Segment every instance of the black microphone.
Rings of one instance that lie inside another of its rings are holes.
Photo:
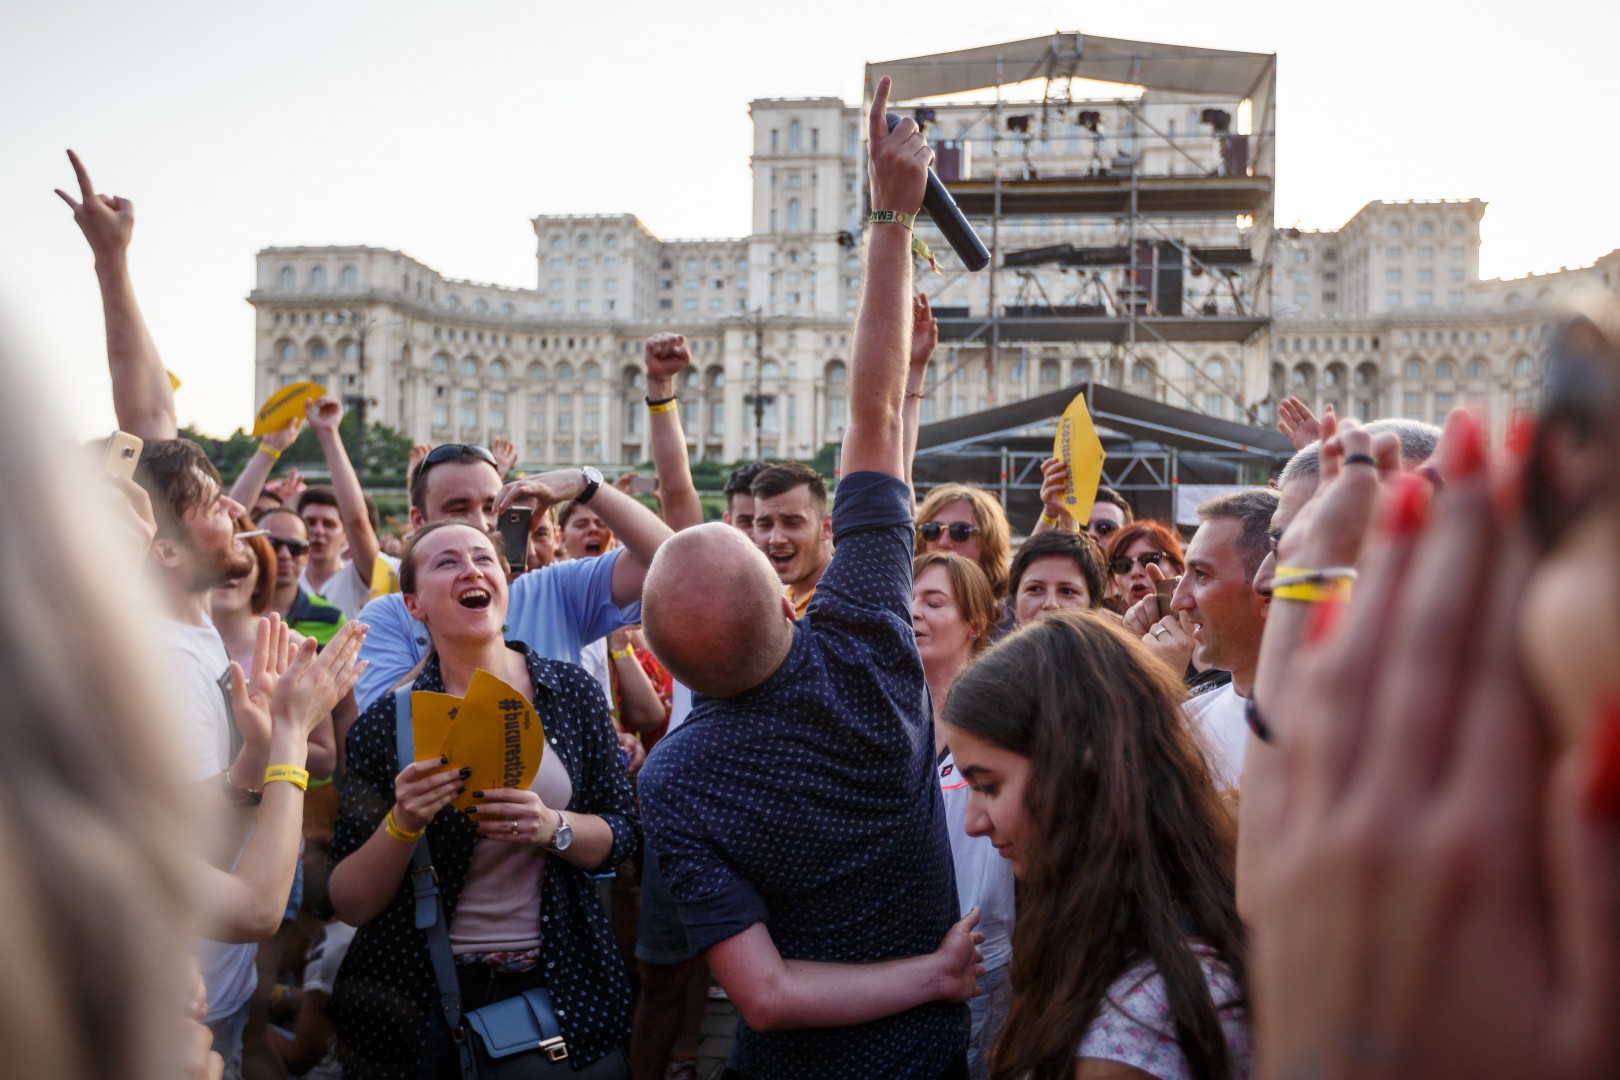
[[[970,272],[978,272],[990,262],[990,254],[943,183],[930,166],[927,173],[927,184],[923,201],[923,208]],[[901,121],[899,116],[888,113],[887,124],[890,131]]]

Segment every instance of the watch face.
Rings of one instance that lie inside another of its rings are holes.
[[[603,475],[598,469],[592,466],[583,466],[582,470],[591,484],[600,485],[603,481]]]
[[[564,819],[552,841],[553,848],[559,852],[566,849],[571,844],[572,836],[571,826]]]

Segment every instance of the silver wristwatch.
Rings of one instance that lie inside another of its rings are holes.
[[[558,811],[559,817],[559,825],[553,836],[545,846],[550,850],[558,852],[563,852],[571,845],[573,834],[572,828],[561,811]]]

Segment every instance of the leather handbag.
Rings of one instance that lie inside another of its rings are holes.
[[[413,848],[411,874],[415,904],[415,926],[426,932],[443,1016],[456,1041],[462,1080],[629,1080],[628,1064],[620,1047],[584,1068],[575,1068],[547,989],[535,988],[463,1014],[455,968],[426,831]],[[401,764],[414,759],[414,748],[409,685],[395,691],[398,752]]]

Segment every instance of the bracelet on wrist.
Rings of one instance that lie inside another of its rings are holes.
[[[257,445],[257,452],[262,453],[268,457],[272,462],[277,461],[281,455],[281,452],[262,441]]]
[[[1059,524],[1059,518],[1044,512],[1039,516],[1039,523],[1054,528]]]
[[[673,395],[667,398],[659,399],[646,398],[646,402],[649,414],[654,415],[672,411],[676,408],[677,397]]]
[[[262,790],[240,787],[232,780],[229,768],[220,774],[223,788],[228,800],[238,805],[258,805],[262,799]]]
[[[872,210],[869,215],[869,223],[875,224],[884,223],[892,223],[901,225],[909,230],[913,228],[916,217],[916,213],[908,214],[900,211],[890,210]]]
[[[266,769],[263,780],[263,785],[268,786],[271,782],[282,781],[292,783],[301,790],[307,791],[310,777],[309,772],[305,769],[290,765],[272,765]]]
[[[634,657],[634,651],[632,647],[627,647],[621,650],[610,650],[610,659],[616,660]]]
[[[1272,599],[1289,600],[1310,603],[1347,603],[1351,597],[1351,582],[1343,580],[1317,583],[1303,582],[1293,582],[1281,585],[1274,584],[1271,590]]]
[[[422,836],[422,830],[412,831],[406,830],[397,823],[392,808],[386,814],[384,824],[388,835],[397,840],[408,843],[414,843]]]

